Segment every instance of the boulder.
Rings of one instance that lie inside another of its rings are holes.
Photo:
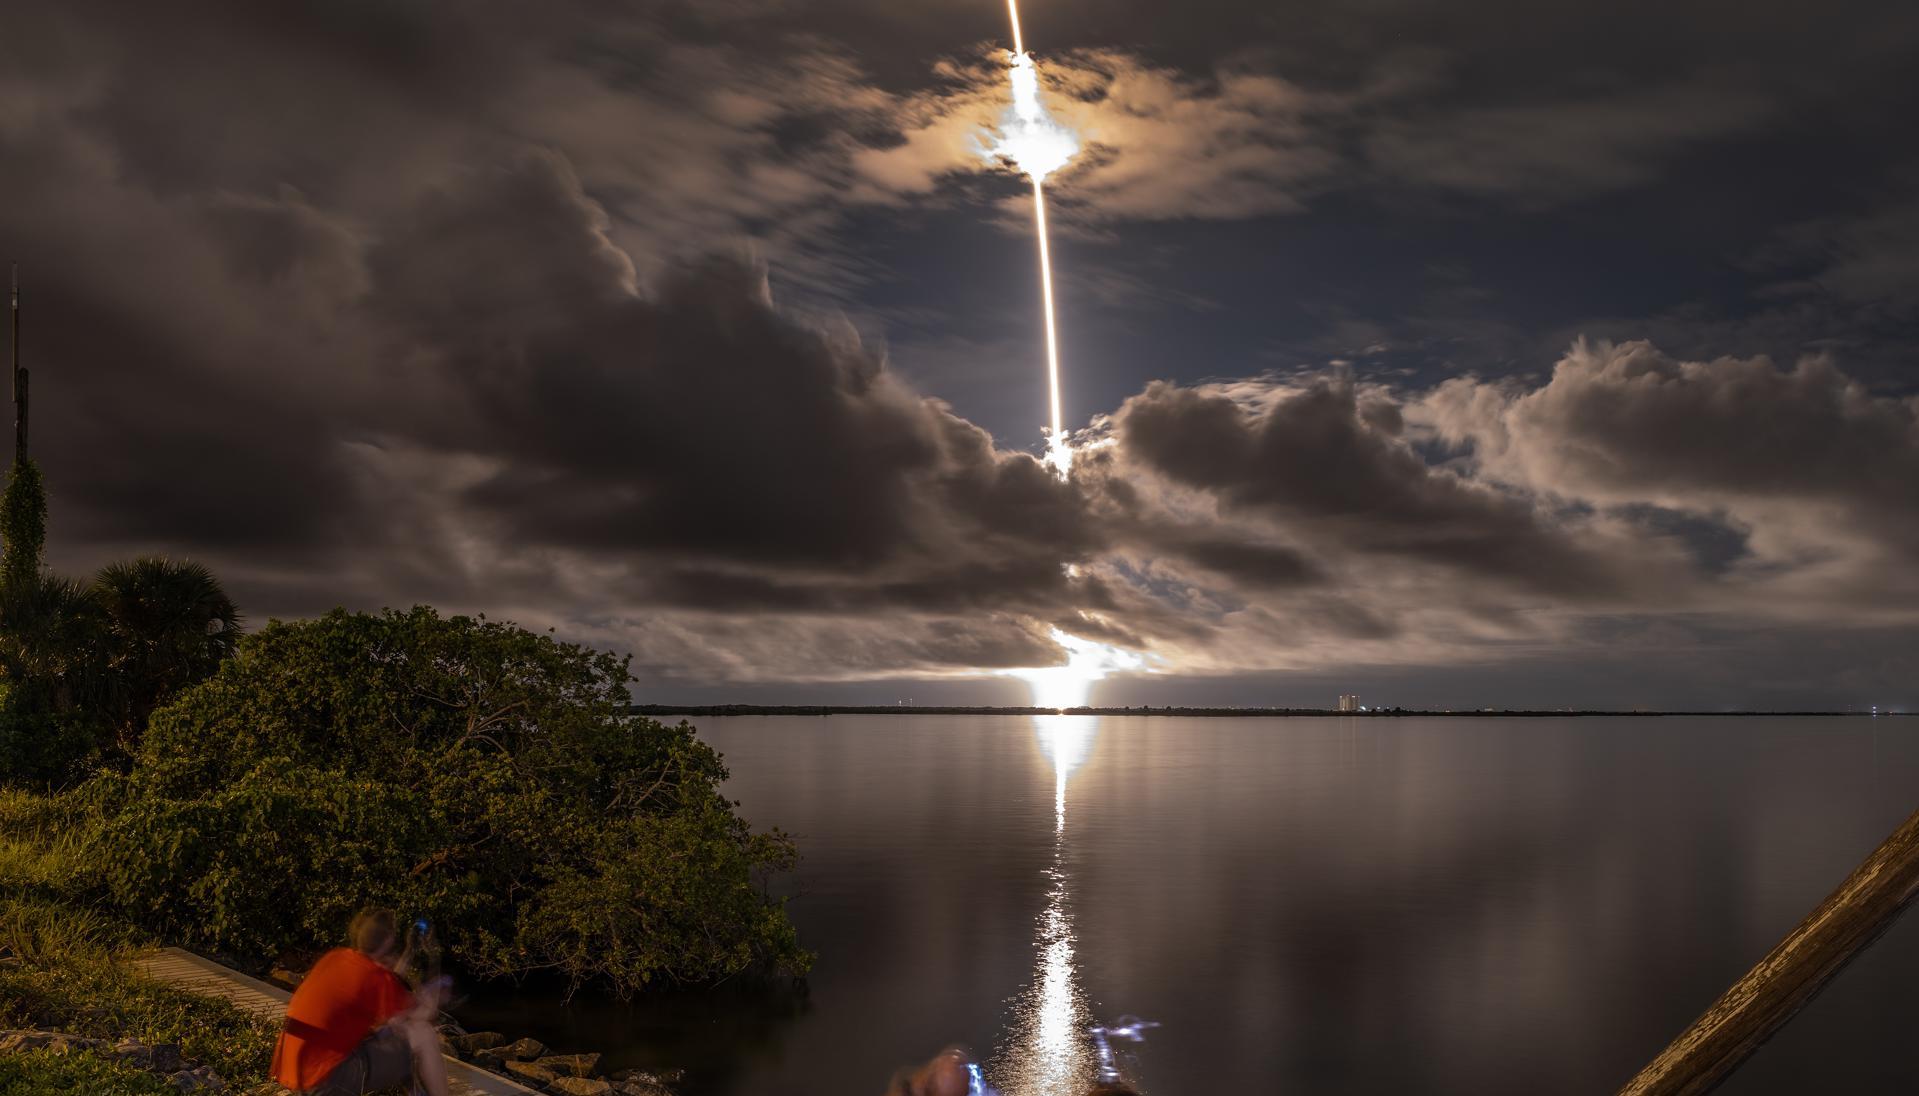
[[[513,1060],[504,1062],[504,1073],[511,1078],[522,1081],[536,1088],[543,1087],[558,1079],[558,1075],[546,1068],[532,1062]]]
[[[546,1091],[557,1096],[610,1096],[614,1091],[610,1083],[599,1079],[567,1076],[557,1078],[548,1084]]]
[[[42,1049],[48,1046],[58,1033],[33,1030],[6,1031],[0,1038],[0,1054],[13,1053]]]
[[[507,1057],[497,1049],[485,1049],[474,1052],[469,1059],[473,1064],[483,1069],[499,1072],[503,1072]]]
[[[505,1042],[505,1036],[496,1032],[477,1032],[473,1033],[452,1035],[445,1040],[463,1057],[470,1057],[481,1051],[489,1051],[501,1047]]]
[[[536,1064],[549,1068],[557,1074],[575,1077],[589,1077],[602,1056],[598,1053],[577,1054],[544,1056],[537,1059]]]
[[[531,1038],[523,1038],[499,1048],[505,1058],[512,1060],[528,1061],[537,1059],[545,1054],[547,1049],[543,1043]]]
[[[283,967],[276,967],[268,973],[268,980],[289,988],[296,988],[304,978],[304,973]]]
[[[158,1043],[150,1047],[151,1058],[146,1068],[159,1073],[172,1074],[185,1070],[188,1065],[179,1044]]]
[[[623,1096],[675,1096],[672,1089],[649,1081],[628,1080],[617,1083],[616,1091]]]

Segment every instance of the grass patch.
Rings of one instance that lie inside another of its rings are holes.
[[[90,1051],[57,1052],[48,1050],[36,1050],[0,1057],[0,1096],[40,1096],[55,1092],[85,1093],[89,1096],[172,1096],[176,1091],[164,1080]]]
[[[266,1077],[278,1026],[257,1020],[222,1000],[194,995],[141,977],[117,961],[109,960],[71,960],[44,967],[28,965],[0,971],[0,1027],[53,1029],[83,1036],[178,1044],[186,1057],[210,1066],[230,1083],[255,1081]]]
[[[14,789],[0,789],[0,894],[72,898],[99,885],[98,868],[83,851],[87,821],[81,809],[58,798]]]
[[[230,1083],[248,1083],[265,1077],[278,1026],[262,1022],[222,1000],[195,995],[161,984],[134,972],[126,960],[146,940],[133,927],[90,904],[95,874],[80,854],[79,819],[52,798],[8,790],[0,793],[0,957],[10,961],[0,968],[0,1028],[45,1028],[83,1036],[179,1045],[184,1056],[210,1066]],[[0,1094],[54,1091],[117,1092],[121,1089],[84,1085],[11,1088],[0,1083]]]

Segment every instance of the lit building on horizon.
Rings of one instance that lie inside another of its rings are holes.
[[[1361,711],[1359,696],[1355,694],[1341,694],[1338,699],[1337,711],[1345,713]]]

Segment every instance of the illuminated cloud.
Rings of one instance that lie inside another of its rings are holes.
[[[487,611],[633,651],[648,682],[808,682],[961,675],[1064,659],[1053,631],[1136,650],[1181,673],[1335,673],[1360,665],[1462,667],[1526,658],[1708,660],[1703,650],[1771,642],[1749,665],[1781,666],[1797,651],[1841,651],[1867,683],[1898,680],[1911,659],[1852,651],[1909,649],[1919,621],[1919,446],[1913,397],[1848,373],[1848,359],[1688,356],[1629,341],[1538,356],[1483,378],[1306,366],[1237,380],[1280,359],[1197,346],[1108,399],[1068,483],[935,397],[1005,372],[1000,328],[944,313],[942,368],[895,368],[869,314],[858,328],[824,308],[889,273],[843,232],[849,223],[963,208],[970,233],[997,195],[977,143],[1004,108],[1004,71],[989,50],[950,45],[880,64],[804,27],[781,2],[677,8],[699,33],[640,14],[608,21],[599,7],[277,5],[240,19],[89,1],[18,12],[0,88],[0,232],[27,269],[38,452],[49,476],[55,561],[73,570],[131,550],[196,555],[218,568],[254,618],[418,601]],[[1334,81],[1299,60],[1248,53],[1181,62],[1115,49],[1039,50],[1050,103],[1088,145],[1048,186],[1086,234],[1190,221],[1218,233],[1336,199],[1466,194],[1523,209],[1646,185],[1688,149],[1749,131],[1779,107],[1744,73],[1708,72],[1561,86],[1526,102],[1484,93],[1470,71],[1392,54]],[[1891,206],[1882,215],[1821,220],[1794,242],[1806,275],[1778,292],[1900,313],[1912,296],[1896,244],[1911,219]],[[1077,300],[1122,312],[1161,289],[1123,270],[1082,270]],[[727,35],[729,19],[770,21],[755,47]],[[1294,258],[1307,280],[1335,259],[1325,247]],[[1448,338],[1476,319],[1458,308],[1431,321]],[[1211,298],[1189,295],[1178,306],[1231,324]],[[1551,250],[1535,262],[1577,267],[1584,254]],[[1361,344],[1390,340],[1356,319]]]

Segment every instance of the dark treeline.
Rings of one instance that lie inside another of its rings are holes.
[[[671,716],[687,717],[877,715],[998,715],[1021,716],[1048,715],[1215,717],[1316,717],[1339,716],[1361,718],[1430,717],[1529,717],[1818,716],[1849,716],[1872,717],[1875,713],[1854,711],[1782,710],[1706,711],[1665,710],[1651,711],[1587,709],[1577,710],[1526,709],[1466,709],[1444,710],[1397,708],[1369,709],[1355,712],[1313,708],[1187,707],[1171,706],[1054,708],[1006,706],[900,705],[766,705],[744,704],[695,705],[644,704],[632,706],[631,713],[648,717]],[[1911,714],[1879,712],[1877,717]]]

